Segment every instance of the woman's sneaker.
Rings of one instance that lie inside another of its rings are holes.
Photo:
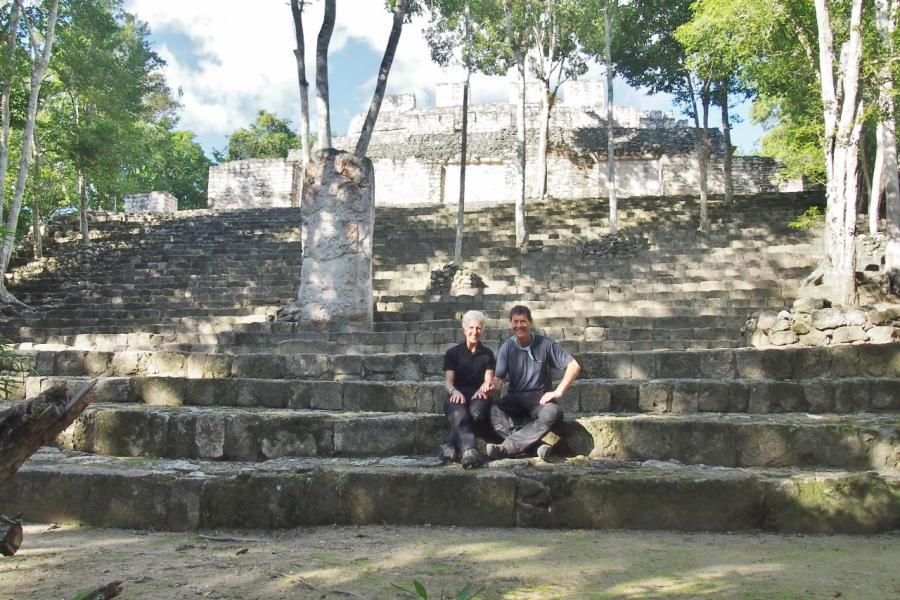
[[[540,459],[544,461],[548,461],[552,451],[554,447],[548,444],[541,444],[537,449],[536,454]]]
[[[469,449],[464,451],[461,458],[460,463],[464,468],[471,468],[478,467],[482,463],[483,459],[482,455],[475,449]]]
[[[452,445],[447,443],[442,443],[440,449],[439,458],[443,464],[457,461],[458,457],[458,452],[456,448]]]

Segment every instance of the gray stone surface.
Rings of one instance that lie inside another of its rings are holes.
[[[374,174],[369,159],[361,160],[350,154],[329,151],[317,154],[307,167],[302,207],[303,223],[303,263],[297,303],[300,310],[299,323],[311,329],[353,331],[371,331],[373,323],[372,270],[372,241],[374,221]]]

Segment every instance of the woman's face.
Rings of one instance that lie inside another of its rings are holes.
[[[484,331],[483,323],[479,321],[474,320],[466,323],[463,330],[467,344],[472,345],[477,344],[482,339]]]

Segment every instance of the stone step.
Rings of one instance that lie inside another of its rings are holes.
[[[575,382],[559,403],[565,411],[585,414],[618,413],[690,414],[709,413],[771,414],[800,412],[813,414],[892,413],[900,411],[900,378],[847,377],[838,379],[811,379],[802,381],[686,379],[582,379]],[[90,395],[93,402],[137,403],[158,406],[228,406],[352,411],[441,413],[446,394],[442,381],[276,379],[259,377],[266,374],[255,370],[252,377],[229,378],[223,377],[192,378],[188,377],[124,376],[100,378]],[[85,377],[54,375],[50,376],[30,376],[25,379],[25,394],[29,398],[54,385],[64,385],[73,390],[84,381]]]
[[[201,378],[209,377],[234,378],[257,376],[276,379],[390,380],[395,381],[443,380],[443,353],[405,354],[334,355],[309,353],[285,354],[266,352],[241,355],[163,351],[143,351],[45,350],[37,349],[25,352],[33,358],[34,373],[39,376],[155,376]],[[845,345],[820,348],[754,348],[677,351],[578,353],[582,380],[604,378],[645,380],[660,379],[688,379],[804,381],[809,379],[867,377],[900,378],[900,343],[887,344]]]
[[[345,413],[325,411],[203,407],[155,407],[100,403],[93,405],[56,440],[61,448],[103,455],[252,461],[305,456],[383,456],[434,453],[448,432],[447,418],[439,414],[385,413]],[[568,416],[561,429],[565,454],[617,460],[676,460],[682,463],[740,467],[808,467],[876,471],[900,475],[900,432],[896,415],[845,415],[815,416],[800,414],[758,415],[713,415],[638,415]]]
[[[564,465],[546,465],[524,460],[499,461],[486,469],[436,468],[436,458],[284,459],[246,463],[101,457],[48,449],[35,454],[0,491],[0,504],[9,512],[37,522],[76,522],[92,526],[176,530],[212,529],[224,527],[265,529],[334,524],[396,524],[513,527],[711,531],[765,530],[787,533],[875,533],[896,530],[900,511],[900,482],[897,477],[870,472],[800,469],[685,466],[651,460],[645,463],[581,460]]]

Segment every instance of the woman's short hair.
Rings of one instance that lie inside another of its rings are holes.
[[[464,329],[470,321],[477,321],[483,324],[485,320],[485,316],[482,312],[475,310],[470,310],[465,313],[462,317],[461,324]]]

